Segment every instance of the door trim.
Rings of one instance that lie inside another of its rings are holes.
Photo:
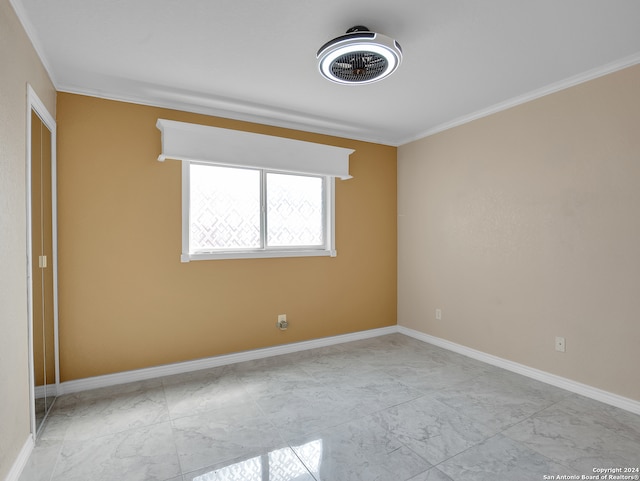
[[[36,438],[35,393],[35,375],[33,359],[33,291],[32,268],[33,264],[32,247],[32,232],[31,173],[32,169],[31,160],[31,136],[32,132],[31,117],[32,110],[41,119],[43,123],[51,132],[51,150],[52,242],[53,295],[55,377],[55,391],[59,391],[60,380],[59,363],[58,318],[58,282],[57,235],[57,195],[56,130],[56,124],[55,120],[29,83],[27,85],[27,107],[26,118],[27,122],[26,137],[26,192],[27,224],[27,293],[29,356],[29,398],[30,402],[31,432],[34,442]]]

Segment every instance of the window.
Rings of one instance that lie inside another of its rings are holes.
[[[335,256],[334,235],[334,178],[329,176],[293,173],[251,168],[233,167],[183,160],[183,262],[194,260],[264,257],[321,256]]]
[[[156,125],[161,133],[162,152],[157,159],[162,162],[169,159],[182,161],[182,261],[260,257],[335,256],[334,210],[334,193],[335,179],[349,180],[349,157],[353,149],[255,133],[162,119],[158,119]]]

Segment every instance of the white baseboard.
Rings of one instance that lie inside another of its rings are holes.
[[[169,375],[178,374],[275,356],[396,333],[402,334],[419,340],[525,376],[640,415],[640,402],[559,376],[495,356],[402,326],[394,325],[387,327],[266,348],[148,368],[64,382],[60,384],[58,391],[60,395],[104,387],[151,379]]]
[[[29,435],[9,471],[5,478],[5,481],[18,481],[23,470],[26,465],[33,450],[35,445],[34,440],[32,435]]]
[[[34,393],[35,399],[38,399],[46,397],[53,397],[57,396],[57,384],[47,384],[49,385],[35,386]]]
[[[312,349],[380,336],[398,332],[397,325],[347,334],[294,343],[219,356],[124,372],[64,382],[60,384],[59,394],[66,394],[104,387],[151,379],[169,375],[179,374],[226,365]]]
[[[291,353],[391,334],[399,333],[416,339],[525,376],[640,415],[640,402],[571,380],[492,355],[402,326],[395,325],[387,327],[318,339],[190,361],[113,374],[60,383],[58,390],[59,395],[156,378],[168,375],[177,374]],[[7,475],[4,481],[18,481],[34,448],[34,438],[29,435]]]
[[[525,376],[610,405],[629,411],[636,414],[640,414],[640,402],[593,387],[559,376],[495,356],[458,344],[408,328],[401,326],[397,326],[397,332],[466,356]]]

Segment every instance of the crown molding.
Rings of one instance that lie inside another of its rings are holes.
[[[264,105],[250,103],[236,99],[203,95],[193,92],[181,92],[156,86],[152,89],[155,93],[135,94],[135,87],[129,92],[123,93],[122,88],[116,90],[90,89],[60,83],[54,74],[54,70],[46,55],[39,36],[29,19],[21,0],[9,0],[32,45],[57,91],[162,108],[166,108],[289,129],[397,147],[410,143],[491,115],[548,95],[640,63],[640,52],[548,85],[532,91],[437,125],[407,137],[396,136],[350,124],[340,123],[334,120]]]
[[[33,47],[43,66],[55,88],[57,89],[56,79],[55,78],[53,69],[44,52],[40,38],[33,25],[30,21],[22,3],[20,0],[8,0],[13,9]]]
[[[152,94],[136,92],[142,88],[134,82],[130,82],[131,88],[125,93],[123,88],[113,89],[89,89],[71,85],[60,84],[56,86],[56,91],[134,104],[175,110],[270,126],[347,139],[392,146],[397,146],[397,139],[378,134],[356,125],[338,122],[334,120],[306,114],[300,112],[253,103],[225,97],[204,95],[193,92],[186,92],[158,87],[144,86],[142,90],[154,90]]]
[[[21,0],[9,0],[38,57],[43,65],[56,91],[88,96],[105,99],[206,115],[319,134],[392,146],[398,146],[396,139],[374,133],[359,126],[337,122],[333,120],[284,109],[252,103],[230,98],[209,96],[192,92],[182,92],[171,89],[163,89],[158,86],[144,86],[145,90],[149,88],[156,93],[142,95],[134,93],[136,89],[132,87],[131,92],[123,93],[121,89],[89,89],[61,83],[54,74],[54,70],[45,53],[42,42],[35,28],[29,18]]]
[[[401,141],[396,145],[401,146],[410,143],[473,121],[511,108],[528,102],[554,93],[595,79],[635,65],[640,63],[640,51],[635,54],[587,71],[521,95],[515,97],[469,114],[438,125]]]
[[[284,128],[397,147],[419,140],[537,99],[604,76],[640,63],[640,51],[629,56],[551,84],[435,126],[419,133],[405,138],[384,135],[351,124],[339,123],[333,120],[264,105],[250,103],[235,99],[202,95],[192,92],[179,92],[168,89],[163,90],[156,88],[155,95],[136,95],[133,87],[129,93],[115,93],[111,91],[81,88],[69,85],[55,85],[58,91],[150,106],[177,110]],[[9,0],[13,3],[20,0]]]

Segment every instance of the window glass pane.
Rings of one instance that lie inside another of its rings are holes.
[[[323,181],[322,177],[267,173],[267,245],[273,247],[300,246],[324,246]]]
[[[190,168],[190,252],[198,252],[225,249],[253,249],[261,247],[260,234],[260,171],[255,170],[221,167],[191,163]]]

